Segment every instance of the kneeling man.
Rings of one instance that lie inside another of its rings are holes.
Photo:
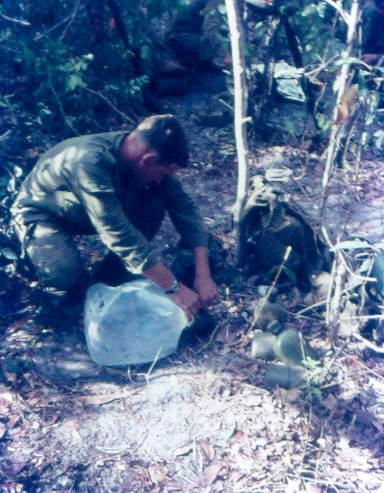
[[[196,205],[183,189],[174,173],[188,165],[188,151],[185,133],[176,118],[171,115],[158,115],[147,118],[130,133],[114,132],[82,136],[63,141],[44,153],[23,183],[12,210],[16,230],[25,254],[32,265],[38,281],[56,295],[69,295],[80,291],[85,285],[86,274],[73,235],[97,234],[109,251],[101,269],[113,279],[115,284],[132,279],[138,274],[158,284],[192,318],[200,309],[213,303],[218,293],[211,276],[208,258],[208,235]],[[190,288],[179,282],[172,273],[153,253],[150,242],[158,230],[167,211],[180,237],[182,247],[193,250],[194,262],[194,281]]]

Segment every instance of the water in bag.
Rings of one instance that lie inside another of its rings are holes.
[[[88,349],[93,360],[101,365],[109,366],[147,363],[166,356],[176,351],[181,333],[188,323],[186,315],[159,286],[147,280],[137,280],[113,288],[100,282],[90,287],[87,293],[85,308],[85,332]]]

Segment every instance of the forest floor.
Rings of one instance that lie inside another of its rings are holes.
[[[260,298],[260,290],[240,274],[220,284],[221,301],[214,310],[218,324],[213,336],[159,362],[149,371],[148,366],[123,369],[101,368],[88,355],[80,319],[76,326],[58,330],[49,321],[42,325],[36,316],[35,286],[13,271],[10,263],[5,270],[1,324],[0,443],[0,490],[6,492],[194,492],[293,493],[384,492],[384,361],[354,337],[336,341],[336,347],[332,347],[327,327],[321,317],[294,315],[302,300],[299,292],[282,295],[279,299],[289,314],[285,327],[295,327],[303,332],[320,354],[323,377],[319,386],[296,389],[267,388],[263,380],[265,365],[251,358],[250,346],[254,330],[250,329],[254,309]],[[200,125],[198,116],[207,111],[216,97],[208,81],[182,99],[166,100],[164,109],[174,111],[186,126],[191,141],[192,165],[182,176],[183,183],[199,204],[210,229],[224,244],[231,263],[234,242],[230,218],[236,187],[236,156],[231,125],[221,128]],[[378,243],[384,229],[384,161],[365,158],[358,170],[338,171],[332,179],[328,204],[328,227],[343,240],[357,235]],[[250,143],[251,172],[282,162],[293,171],[289,189],[297,201],[316,217],[319,210],[323,164],[318,155],[302,150],[288,142],[278,146]],[[159,242],[163,249],[175,245],[169,224],[165,224]]]

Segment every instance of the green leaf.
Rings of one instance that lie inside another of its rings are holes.
[[[85,87],[85,84],[81,76],[78,73],[74,73],[69,75],[66,82],[66,91],[73,91],[78,88],[81,87]]]
[[[330,129],[331,125],[331,122],[329,116],[321,113],[317,113],[316,116],[316,120],[320,128],[321,132],[323,136],[327,134]]]
[[[152,61],[152,57],[153,55],[151,47],[147,44],[141,47],[140,54],[141,59],[147,62],[151,62]]]
[[[84,60],[89,61],[93,61],[94,59],[94,57],[93,53],[88,53],[84,55],[83,56]]]

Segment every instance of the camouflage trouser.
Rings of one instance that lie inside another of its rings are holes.
[[[15,225],[15,231],[21,243],[24,260],[36,279],[43,286],[58,294],[65,293],[71,290],[79,289],[80,286],[84,284],[87,274],[72,234],[66,231],[57,224],[53,223],[43,223],[39,222],[26,226],[16,220]]]

